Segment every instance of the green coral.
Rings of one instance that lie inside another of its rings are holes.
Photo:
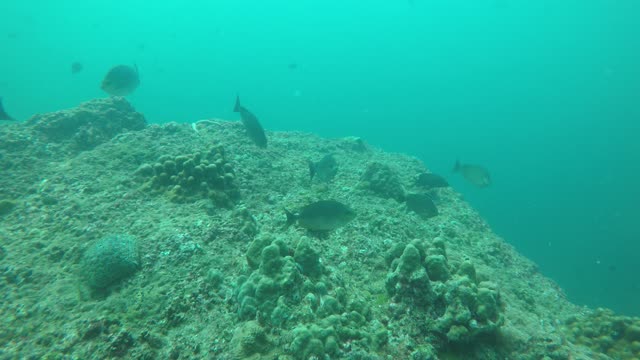
[[[235,329],[231,343],[232,348],[236,358],[241,359],[245,359],[260,354],[268,352],[271,345],[265,329],[259,325],[256,321],[249,321],[242,323]]]
[[[338,303],[335,298],[327,296],[323,301],[333,303],[328,307],[334,311],[318,311],[314,323],[297,326],[292,332],[294,339],[290,347],[295,359],[308,359],[310,355],[319,358],[343,358],[343,346],[348,343],[353,348],[359,348],[368,351],[377,351],[388,343],[388,333],[385,327],[377,321],[372,321],[371,311],[364,301],[353,301],[348,304]]]
[[[478,282],[475,269],[471,262],[465,261],[453,272],[447,258],[443,241],[437,240],[431,243],[422,243],[417,241],[404,245],[401,256],[397,245],[393,246],[387,256],[387,262],[391,261],[391,271],[387,277],[386,283],[387,291],[394,301],[418,305],[418,309],[428,312],[435,318],[429,330],[450,345],[467,344],[488,335],[495,335],[503,323],[502,305],[497,285],[490,282]]]
[[[388,274],[385,284],[388,293],[397,301],[403,301],[411,300],[423,307],[433,302],[433,293],[427,272],[422,264],[422,254],[414,244],[406,245],[402,254],[399,258],[392,262],[392,272]]]
[[[308,276],[313,278],[317,278],[321,275],[323,270],[320,262],[318,253],[311,246],[309,239],[303,238],[299,243],[295,250],[294,257],[295,261],[299,264],[303,273]]]
[[[443,294],[446,301],[446,309],[444,314],[436,320],[437,328],[441,334],[446,334],[446,339],[453,344],[464,344],[472,342],[486,335],[495,335],[504,322],[499,293],[495,284],[488,282],[477,284],[466,276],[455,276],[446,283],[446,290]]]
[[[215,147],[204,153],[198,152],[191,154],[175,156],[163,155],[153,164],[143,164],[137,169],[135,174],[146,181],[145,188],[152,189],[166,193],[172,201],[180,203],[193,201],[203,198],[209,198],[216,204],[222,206],[231,206],[239,196],[238,188],[235,182],[235,173],[232,165],[226,160],[223,147]]]
[[[249,248],[251,256],[246,257],[250,263],[257,267],[248,277],[239,277],[235,295],[239,305],[238,314],[241,319],[254,319],[258,316],[263,319],[272,319],[273,311],[277,308],[281,296],[292,301],[298,298],[302,284],[302,278],[294,259],[288,255],[290,249],[282,240],[276,240],[261,249],[260,261],[257,265],[255,257],[261,245],[266,243],[265,238],[260,238],[255,240]]]
[[[296,359],[308,359],[314,356],[320,359],[325,358],[326,355],[335,355],[339,348],[336,340],[337,334],[334,328],[330,327],[323,328],[317,325],[312,325],[309,327],[302,325],[295,328],[292,332],[294,339],[291,345],[291,349]]]
[[[563,330],[567,335],[568,339],[573,343],[586,346],[597,352],[603,353],[614,359],[633,359],[640,358],[640,318],[616,315],[611,310],[599,308],[592,312],[571,317],[565,323]]]
[[[290,351],[293,358],[299,359],[335,357],[344,353],[344,345],[349,343],[349,351],[355,350],[362,352],[379,349],[387,343],[388,337],[386,328],[378,322],[373,320],[370,305],[367,301],[350,299],[348,291],[341,287],[334,287],[319,260],[319,254],[313,247],[309,239],[303,238],[297,244],[295,252],[282,240],[265,237],[258,237],[248,246],[247,259],[250,269],[250,274],[239,277],[235,292],[238,308],[238,315],[241,320],[255,320],[262,326],[283,334],[282,339],[290,339],[284,350]]]

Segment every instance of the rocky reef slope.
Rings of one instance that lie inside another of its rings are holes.
[[[0,132],[0,359],[105,359],[631,359],[640,357],[640,322],[602,310],[592,311],[568,303],[559,287],[538,272],[536,266],[495,235],[478,214],[452,188],[422,189],[415,184],[416,175],[429,171],[418,159],[373,148],[359,138],[323,139],[306,133],[268,132],[269,147],[263,150],[252,143],[239,121],[207,120],[192,124],[149,125],[122,97],[89,101],[74,109],[36,116],[24,123],[2,124]],[[334,199],[350,206],[357,216],[345,226],[326,233],[314,233],[297,226],[286,227],[285,209],[297,209],[318,200]],[[318,159],[332,153],[339,169],[331,182],[310,181],[308,161]],[[428,193],[438,208],[438,216],[422,216],[409,210],[404,199],[410,193]]]

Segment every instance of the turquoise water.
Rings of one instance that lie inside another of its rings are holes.
[[[66,1],[61,3],[42,0],[22,3],[6,1],[0,5],[4,20],[0,25],[0,95],[9,114],[23,121],[31,115],[71,107],[92,98],[106,96],[98,86],[111,65],[137,63],[141,73],[141,87],[128,99],[153,122],[188,122],[211,117],[234,119],[233,106],[237,92],[267,130],[302,130],[330,137],[357,135],[386,150],[409,153],[422,159],[434,171],[444,175],[479,210],[496,232],[539,265],[542,272],[556,280],[575,302],[592,306],[607,306],[625,314],[640,315],[640,234],[637,226],[640,176],[640,41],[640,3],[634,0],[532,1],[517,0],[399,1],[187,1]],[[477,190],[449,172],[456,159],[484,165],[492,172],[494,186]],[[75,60],[85,65],[82,73],[71,75],[71,65]]]

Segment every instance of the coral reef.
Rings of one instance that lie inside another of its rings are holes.
[[[0,179],[0,217],[0,358],[66,359],[73,358],[306,360],[311,359],[434,359],[610,360],[638,358],[638,319],[618,316],[604,310],[592,312],[570,303],[558,286],[538,272],[537,267],[491,231],[490,227],[454,190],[430,179],[426,187],[416,183],[416,174],[431,173],[419,159],[380,151],[358,138],[326,139],[298,132],[271,132],[267,150],[246,141],[246,132],[241,122],[212,119],[195,122],[144,125],[144,119],[122,97],[90,101],[74,109],[36,116],[26,123],[0,123],[0,167],[7,170]],[[299,227],[285,227],[284,206],[291,204],[308,204],[332,198],[346,200],[358,215],[347,225],[318,237]],[[340,162],[340,170],[329,184],[310,183],[307,159],[319,159],[333,153]],[[422,195],[426,190],[437,206],[437,214]],[[111,234],[115,229],[128,234],[96,238],[96,234]]]

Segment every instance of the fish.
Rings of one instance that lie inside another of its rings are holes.
[[[0,96],[0,120],[14,120],[11,116],[6,113],[2,104],[2,99]]]
[[[83,70],[83,66],[81,63],[77,62],[73,62],[71,65],[71,72],[72,74],[76,74],[82,71]]]
[[[407,194],[405,197],[407,209],[414,212],[424,219],[427,219],[438,215],[438,210],[430,196],[426,194]]]
[[[294,214],[285,209],[287,220],[287,227],[297,222],[298,225],[309,230],[321,232],[326,231],[330,231],[345,225],[354,219],[356,214],[350,207],[335,200],[322,200],[305,206],[299,210],[299,212]]]
[[[138,69],[136,64],[132,67],[127,65],[117,65],[109,70],[102,82],[101,89],[111,95],[116,96],[126,96],[132,93],[139,86],[140,82]]]
[[[288,67],[290,70],[294,70],[298,68],[298,64],[294,63],[290,63],[288,66]]]
[[[422,173],[418,175],[416,181],[416,185],[418,185],[429,189],[433,188],[444,187],[448,187],[449,185],[446,179],[439,175],[432,173]]]
[[[465,179],[474,185],[478,187],[483,188],[491,185],[491,178],[489,173],[487,169],[479,165],[466,164],[462,164],[457,160],[452,172],[458,172],[462,174]]]
[[[309,161],[310,180],[313,181],[314,178],[321,182],[328,182],[332,180],[336,175],[338,170],[338,166],[336,161],[332,154],[327,154],[320,160],[316,162]]]
[[[240,113],[241,119],[246,129],[249,136],[252,140],[258,147],[265,148],[267,147],[267,139],[264,131],[256,116],[247,109],[243,107],[240,103],[239,95],[238,97],[237,95],[234,111]]]

